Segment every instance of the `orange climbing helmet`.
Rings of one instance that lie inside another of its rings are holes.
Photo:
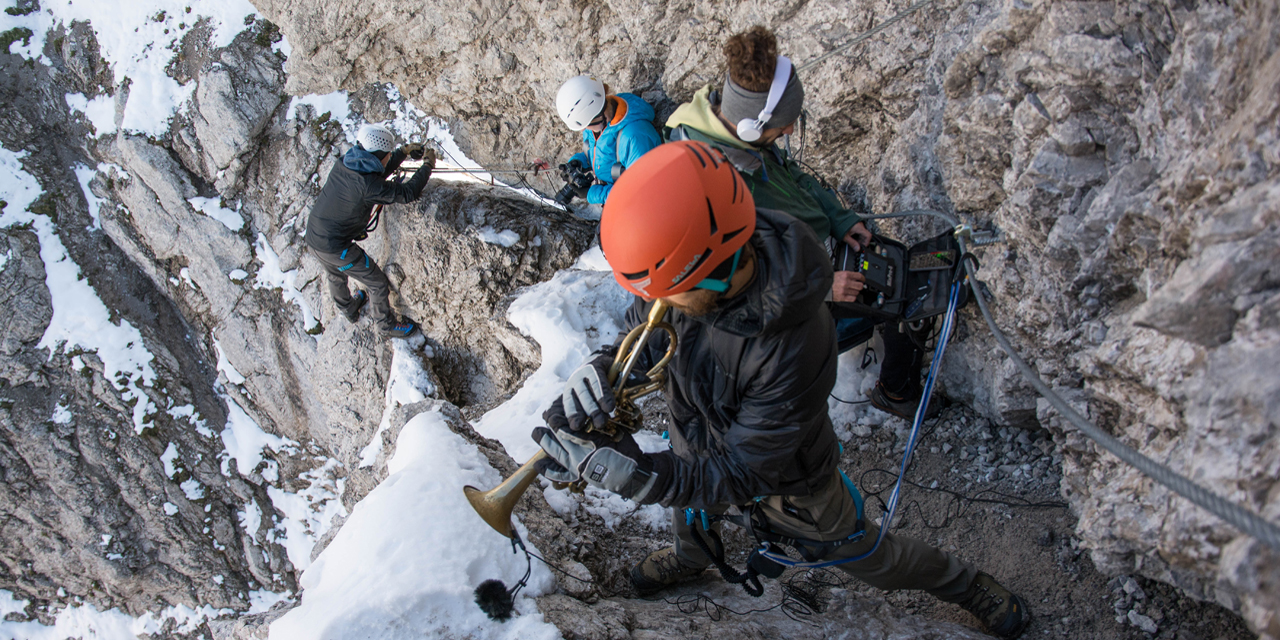
[[[697,141],[679,141],[658,146],[641,157],[619,177],[608,195],[600,223],[601,246],[619,284],[633,293],[651,300],[690,290],[745,245],[755,230],[756,212],[752,193],[721,151]]]

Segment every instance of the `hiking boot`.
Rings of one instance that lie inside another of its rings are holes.
[[[404,319],[399,322],[393,324],[383,325],[381,329],[383,336],[390,338],[406,338],[417,332],[419,328],[417,323],[407,319]]]
[[[958,604],[976,616],[982,623],[988,632],[1003,638],[1010,639],[1020,636],[1031,620],[1031,614],[1025,602],[1020,597],[1003,587],[988,574],[979,572],[975,579]]]
[[[877,382],[876,386],[867,397],[871,405],[880,410],[902,418],[910,422],[914,420],[920,400],[918,394],[915,398],[897,397],[886,391],[881,383]],[[925,415],[925,419],[930,419],[938,415],[942,408],[942,399],[935,399],[930,402]]]
[[[683,564],[677,556],[674,547],[669,547],[650,554],[640,563],[630,570],[630,578],[637,592],[641,595],[647,595],[661,590],[701,574],[705,567],[690,567]]]
[[[352,302],[344,312],[345,316],[352,324],[358,321],[360,313],[362,309],[368,301],[368,296],[364,290],[358,290],[352,297]]]

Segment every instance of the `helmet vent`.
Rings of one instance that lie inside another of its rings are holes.
[[[649,270],[646,269],[640,272],[634,273],[624,273],[622,274],[626,279],[631,280],[637,280],[648,276]]]
[[[709,198],[706,198],[709,220],[709,234],[714,236],[718,231],[718,227],[715,216],[713,207]]]
[[[696,147],[696,146],[691,145],[687,147],[695,156],[699,161],[704,169],[708,166],[706,161]]]
[[[721,243],[726,244],[732,240],[735,237],[744,231],[746,227],[732,231],[728,231],[722,236]]]
[[[662,257],[655,266],[655,270],[660,268],[665,264],[666,258],[667,257]]]

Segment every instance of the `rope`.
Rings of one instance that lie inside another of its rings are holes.
[[[923,0],[881,23],[875,27],[844,44],[803,64],[796,68],[797,73],[804,71],[813,67],[833,56],[839,54],[877,34],[918,11],[927,5],[931,4],[934,0]]]

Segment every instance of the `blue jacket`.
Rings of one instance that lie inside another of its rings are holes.
[[[600,184],[591,186],[587,198],[589,203],[604,204],[613,185],[612,168],[616,163],[621,163],[625,168],[629,167],[645,153],[662,143],[660,136],[653,125],[655,110],[639,96],[622,92],[615,97],[622,100],[625,106],[625,111],[618,122],[609,124],[597,137],[590,129],[583,130],[584,153],[575,154],[572,159],[576,159],[591,168]],[[621,113],[623,105],[618,105]]]

